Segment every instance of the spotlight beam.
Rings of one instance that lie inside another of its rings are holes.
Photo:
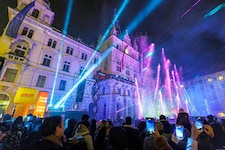
[[[119,10],[117,16],[116,14],[112,22],[106,31],[104,35],[100,41],[91,57],[86,65],[83,70],[81,74],[78,79],[78,81],[64,97],[54,106],[54,108],[58,108],[59,107],[65,103],[67,99],[74,90],[92,71],[94,71],[95,68],[110,54],[111,50],[111,49],[106,50],[103,54],[103,55],[99,61],[95,64],[89,68],[87,72],[85,72],[85,71],[98,50],[106,38],[110,31],[113,26],[118,19],[122,12],[125,8],[127,5],[129,1],[130,0],[125,0],[121,6]]]
[[[112,21],[112,22],[107,29],[100,41],[96,47],[95,51],[94,52],[91,56],[89,60],[83,70],[79,78],[83,75],[89,64],[90,64],[96,53],[99,49],[102,44],[110,32],[110,31],[115,23],[118,19],[121,14],[127,5],[129,1],[130,0],[125,0],[122,4],[120,8]]]
[[[143,8],[141,12],[139,12],[139,13],[129,25],[126,29],[128,29],[129,32],[131,32],[146,18],[150,13],[154,11],[154,9],[156,9],[158,5],[163,1],[161,0],[151,0],[153,1],[149,1],[149,3]],[[121,33],[121,37],[123,37],[124,36],[126,32],[124,31],[122,35]]]
[[[66,14],[65,22],[64,25],[63,32],[62,41],[60,46],[58,60],[55,74],[53,84],[51,95],[49,105],[50,108],[52,105],[52,103],[54,96],[56,85],[57,80],[60,66],[61,62],[63,47],[64,47],[65,39],[67,32],[70,19],[72,8],[73,4],[73,0],[69,0],[67,8],[68,8]]]

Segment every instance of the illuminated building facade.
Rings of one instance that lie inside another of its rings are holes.
[[[1,112],[10,114],[14,114],[14,117],[21,115],[24,116],[30,113],[43,116],[45,111],[53,111],[53,107],[55,103],[59,102],[76,83],[82,71],[86,68],[84,72],[89,69],[92,65],[96,64],[107,49],[112,51],[101,64],[73,91],[61,107],[65,111],[79,110],[88,112],[92,117],[96,117],[97,119],[108,118],[115,120],[121,119],[128,115],[137,118],[137,109],[136,102],[137,96],[134,82],[136,77],[140,78],[141,63],[139,63],[139,53],[136,46],[132,45],[128,34],[124,36],[123,41],[118,38],[117,28],[113,28],[108,38],[105,40],[89,65],[86,67],[88,61],[95,50],[91,47],[72,37],[63,35],[61,32],[51,26],[55,13],[51,11],[49,3],[43,0],[37,0],[32,8],[28,12],[23,20],[15,37],[7,35],[7,30],[14,17],[23,10],[25,6],[32,2],[32,0],[20,0],[16,9],[8,8],[9,22],[0,40],[1,45],[0,52],[0,61],[1,79],[0,84]],[[52,107],[48,107],[47,104],[52,104]]]
[[[204,116],[209,114],[216,115],[221,117],[225,117],[225,107],[224,103],[225,99],[225,71],[221,71],[219,72],[218,72],[202,76],[192,80],[185,81],[185,87],[191,101],[191,103],[189,103],[189,108],[192,115],[200,115]]]

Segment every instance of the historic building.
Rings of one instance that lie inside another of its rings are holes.
[[[225,117],[225,107],[224,103],[225,99],[225,71],[221,71],[219,72],[218,72],[202,76],[199,77],[191,80],[185,81],[185,83],[186,91],[189,97],[189,100],[188,100],[190,112],[193,116],[200,115],[204,116],[209,114],[216,115],[221,117]]]
[[[42,0],[20,0],[16,9],[8,8],[9,21],[0,40],[0,68],[1,72],[0,76],[1,80],[0,82],[1,112],[12,114],[16,117],[20,115],[24,116],[29,113],[44,116],[45,111],[54,111],[58,108],[58,111],[84,111],[89,112],[90,116],[98,119],[107,118],[117,121],[128,115],[137,118],[137,90],[134,79],[141,80],[141,71],[143,67],[143,63],[138,62],[141,56],[138,50],[137,44],[131,40],[127,33],[123,39],[119,38],[119,27],[114,25],[109,36],[106,38],[97,51],[94,48],[83,43],[78,39],[65,35],[60,31],[51,26],[54,19],[55,13],[51,11],[49,2]],[[88,70],[93,68],[94,64],[96,66],[80,84],[75,89],[74,86],[79,80]],[[66,99],[61,103],[59,102],[63,99]],[[61,104],[57,108],[54,106]],[[95,56],[91,59],[94,52]]]

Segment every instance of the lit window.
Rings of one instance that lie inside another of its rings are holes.
[[[212,78],[208,78],[208,82],[212,82],[213,81]]]
[[[219,76],[218,77],[219,80],[224,80],[224,76],[221,75]]]

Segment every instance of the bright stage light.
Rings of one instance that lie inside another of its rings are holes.
[[[225,3],[223,3],[219,5],[208,13],[203,17],[205,18],[213,15],[219,11],[223,8],[225,7]]]

